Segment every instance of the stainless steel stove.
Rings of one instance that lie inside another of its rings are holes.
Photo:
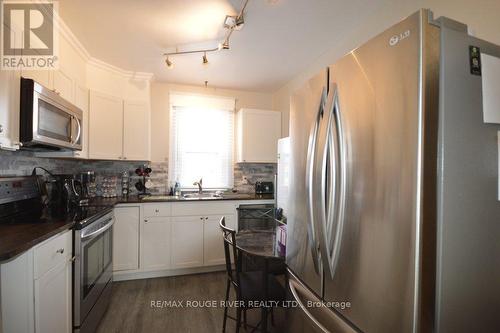
[[[76,259],[74,263],[73,278],[74,283],[73,290],[73,312],[74,332],[95,332],[97,327],[109,304],[112,284],[112,250],[113,246],[112,239],[114,217],[112,208],[100,207],[80,207],[78,221],[75,225],[74,238],[74,252]]]
[[[69,211],[65,205],[45,205],[41,193],[45,193],[42,178],[35,176],[28,177],[0,177],[0,223],[37,223],[41,224],[56,221],[74,222],[74,232],[73,253],[74,257],[73,270],[73,332],[94,332],[109,304],[112,284],[112,238],[114,218],[112,207],[98,206],[72,207]]]

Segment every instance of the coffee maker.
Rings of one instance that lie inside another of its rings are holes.
[[[87,198],[86,203],[83,197],[83,187],[81,181],[77,179],[75,179],[74,175],[68,174],[61,174],[57,175],[54,175],[55,180],[52,184],[50,199],[50,204],[54,210],[60,210],[69,211],[75,207],[82,206],[89,203]]]

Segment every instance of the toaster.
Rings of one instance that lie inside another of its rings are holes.
[[[258,194],[274,194],[274,186],[273,182],[260,182],[260,181],[255,183],[255,193]]]

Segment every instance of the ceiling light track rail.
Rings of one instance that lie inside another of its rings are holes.
[[[208,65],[208,60],[206,56],[207,53],[215,52],[223,50],[228,50],[230,47],[230,39],[234,31],[241,30],[244,24],[244,14],[248,4],[249,0],[244,0],[242,8],[237,16],[233,16],[227,15],[224,22],[224,27],[228,30],[224,39],[216,48],[211,48],[182,51],[169,52],[163,54],[166,58],[166,64],[169,69],[174,67],[173,63],[170,59],[171,56],[191,54],[203,53],[202,62],[204,65]]]

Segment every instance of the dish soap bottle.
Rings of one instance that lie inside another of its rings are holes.
[[[174,191],[174,195],[179,197],[181,195],[180,186],[180,185],[178,181],[175,182]]]

